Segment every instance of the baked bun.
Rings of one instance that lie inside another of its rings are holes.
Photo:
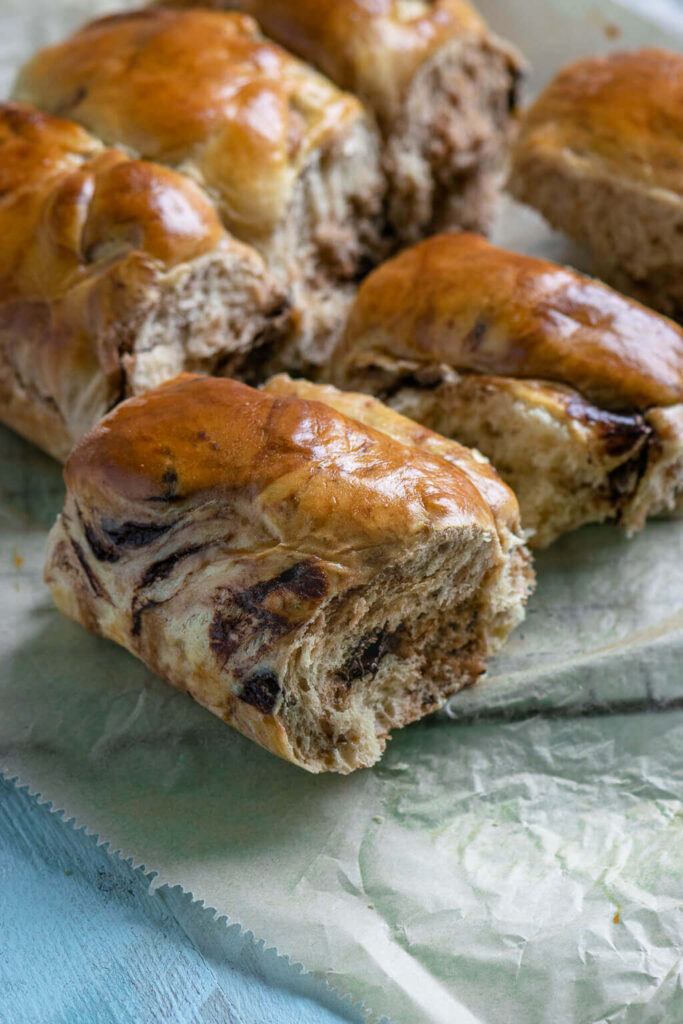
[[[514,154],[509,186],[514,196],[539,210],[551,224],[592,249],[602,274],[622,289],[674,318],[683,319],[683,55],[655,48],[584,59],[563,68],[526,114]]]
[[[119,150],[109,149],[77,125],[17,104],[2,104],[0,114],[0,419],[59,459],[65,457],[75,441],[124,396],[146,390],[186,369],[235,372],[246,366],[257,346],[286,339],[290,327],[285,293],[255,250],[227,235],[207,196],[188,178],[159,165],[132,159]]]
[[[455,228],[486,230],[490,225],[501,165],[510,134],[511,116],[516,111],[522,60],[513,48],[497,39],[466,0],[343,0],[218,0],[210,6],[238,9],[257,18],[265,33],[318,68],[340,86],[358,95],[372,110],[382,131],[385,169],[390,183],[389,212],[394,232],[402,242],[412,242],[436,230]],[[193,0],[171,0],[169,7],[208,6]]]
[[[280,282],[292,290],[300,329],[300,345],[313,362],[325,356],[316,352],[316,342],[342,321],[352,281],[379,254],[383,185],[376,132],[358,100],[264,37],[251,17],[201,9],[186,11],[149,9],[114,15],[91,22],[63,43],[40,50],[19,74],[14,95],[46,111],[75,120],[110,145],[122,145],[137,156],[166,164],[186,173],[211,193],[226,229],[259,249]]]
[[[348,320],[345,336],[333,359],[331,372],[339,385],[379,395],[393,408],[436,431],[483,452],[518,496],[524,528],[534,531],[530,544],[541,546],[584,523],[614,519],[630,533],[644,525],[645,517],[673,506],[683,483],[683,333],[675,324],[596,281],[548,262],[500,250],[475,235],[440,235],[408,249],[373,272],[362,285]]]
[[[46,577],[59,608],[85,626],[125,646],[159,674],[268,749],[309,770],[348,772],[378,760],[391,730],[423,716],[480,675],[487,657],[521,616],[531,577],[519,538],[504,549],[496,519],[473,479],[444,459],[337,412],[330,405],[272,391],[257,391],[233,380],[182,375],[171,382],[120,405],[77,445],[65,465],[66,505],[49,538]]]

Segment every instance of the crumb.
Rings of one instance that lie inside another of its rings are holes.
[[[16,569],[19,570],[23,567],[24,558],[18,553],[16,546],[13,550],[13,563]]]
[[[373,821],[378,824],[382,824],[383,823],[383,819],[380,815],[376,815],[373,817]]]
[[[621,35],[621,30],[618,25],[611,23],[605,23],[603,30],[606,37],[610,40],[614,40],[618,39]]]
[[[67,870],[63,873],[65,873],[65,875],[69,877],[72,876],[73,872],[71,870]]]
[[[613,917],[613,922],[616,924],[620,923],[620,917],[621,905],[617,903],[617,910]]]
[[[374,910],[375,909],[375,905],[373,904],[368,904],[368,909]]]

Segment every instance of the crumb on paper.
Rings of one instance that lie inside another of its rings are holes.
[[[379,815],[375,815],[374,817],[373,815],[373,821],[378,824],[382,824],[384,819],[383,818],[383,817]]]
[[[607,20],[597,11],[593,11],[589,15],[590,20],[600,29],[606,38],[611,41],[615,41],[621,37],[622,31],[621,27],[617,24]]]
[[[19,553],[16,547],[14,547],[12,556],[14,567],[19,571],[22,567],[24,562],[24,558]]]
[[[374,910],[375,909],[375,905],[373,904],[368,904],[368,909]]]
[[[617,903],[617,910],[613,917],[613,922],[616,924],[620,923],[620,917],[621,905]]]

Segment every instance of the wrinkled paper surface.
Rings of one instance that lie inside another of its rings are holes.
[[[613,527],[586,528],[537,557],[539,583],[525,621],[481,685],[452,699],[449,710],[398,733],[378,767],[347,777],[313,777],[267,754],[157,679],[124,651],[83,631],[56,611],[41,581],[45,537],[64,496],[57,464],[8,431],[0,431],[0,768],[157,875],[156,884],[178,884],[370,1008],[403,1024],[536,1024],[609,1021],[624,1024],[676,1024],[683,1019],[683,521],[658,520],[630,542]],[[646,42],[683,46],[683,7],[674,2],[588,3],[583,0],[485,0],[480,5],[494,26],[520,44],[536,68],[531,83],[537,87],[565,60],[583,53]],[[7,89],[14,65],[32,48],[61,34],[103,3],[5,0],[0,11],[0,71]],[[589,265],[533,213],[505,203],[497,239],[517,248]]]

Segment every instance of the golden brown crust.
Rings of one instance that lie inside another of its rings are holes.
[[[564,160],[570,155],[604,178],[622,178],[647,188],[664,189],[683,196],[683,55],[662,49],[648,48],[638,51],[585,58],[562,69],[525,115],[515,151],[515,161],[527,161],[531,159]]]
[[[406,460],[406,447],[380,433],[350,420],[321,403],[263,393],[233,380],[186,374],[116,408],[76,446],[65,466],[66,487],[100,504],[104,501],[181,506],[201,495],[242,493],[253,503],[258,496],[262,516],[277,526],[280,542],[301,542],[310,535],[326,557],[336,545],[383,544],[420,530],[428,516],[461,522],[468,519],[492,526],[491,511],[466,475],[417,449],[409,449],[412,458]],[[314,471],[317,463],[332,471],[323,477]]]
[[[6,104],[0,107],[0,176],[3,246],[0,255],[0,275],[3,299],[15,295],[51,295],[62,290],[67,279],[72,284],[104,253],[140,250],[166,268],[194,258],[214,248],[226,237],[214,208],[191,180],[159,165],[133,160],[118,150],[108,150],[73,123],[50,117],[24,105]]]
[[[515,533],[519,531],[519,507],[513,492],[502,480],[490,463],[463,446],[400,414],[378,400],[366,394],[339,390],[329,385],[314,384],[304,379],[293,379],[284,374],[270,379],[262,388],[270,394],[293,395],[327,404],[351,419],[378,430],[408,446],[423,450],[458,467],[475,486],[491,509],[500,528]]]
[[[177,268],[207,256],[222,261],[228,254],[265,271],[258,254],[227,236],[211,203],[191,180],[164,167],[132,159],[120,151],[107,149],[76,125],[18,104],[0,105],[0,232],[3,242],[0,252],[0,418],[58,457],[64,457],[75,440],[125,392],[122,355],[132,350],[135,332],[158,299],[160,284]]]
[[[677,326],[598,282],[548,262],[503,251],[472,235],[440,235],[407,250],[372,273],[362,285],[349,317],[345,338],[334,360],[336,380],[351,384],[373,366],[396,367],[403,362],[405,375],[423,367],[444,365],[459,371],[544,380],[568,385],[607,410],[638,410],[675,404],[683,399],[683,333]]]
[[[341,87],[356,93],[369,103],[385,127],[396,114],[408,86],[417,69],[448,41],[465,37],[483,37],[486,33],[486,26],[467,0],[419,0],[408,7],[400,0],[221,0],[213,6],[238,9],[254,17],[268,35],[290,50],[319,68]],[[169,6],[193,6],[191,0],[179,0]]]
[[[51,112],[71,117],[111,144],[123,144],[145,158],[189,167],[221,196],[224,220],[239,236],[254,241],[269,234],[284,214],[297,176],[311,152],[343,133],[343,126],[364,119],[360,103],[283,50],[263,38],[251,17],[205,10],[173,11],[149,9],[102,18],[85,26],[65,42],[42,50],[20,73],[15,95]]]

